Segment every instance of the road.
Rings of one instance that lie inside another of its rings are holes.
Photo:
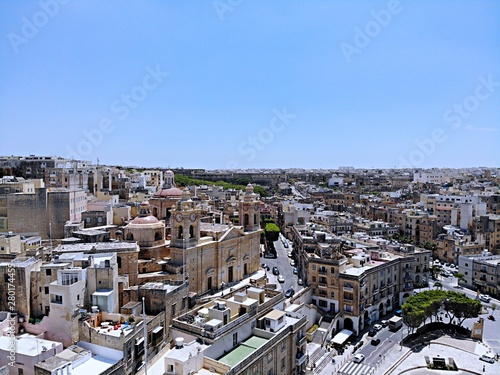
[[[365,340],[366,344],[361,347],[357,353],[362,353],[365,357],[364,363],[370,365],[375,366],[377,362],[383,359],[386,353],[401,342],[402,338],[407,335],[407,331],[405,327],[400,328],[398,331],[390,331],[388,327],[384,327],[373,337],[366,335]],[[379,345],[375,346],[371,344],[371,340],[376,338],[380,339]]]
[[[293,275],[293,268],[289,263],[293,260],[287,256],[288,251],[291,250],[291,247],[285,248],[283,244],[280,235],[280,240],[273,242],[277,253],[277,258],[275,259],[266,258],[262,257],[260,262],[268,265],[270,269],[267,273],[270,283],[275,283],[278,285],[278,289],[285,291],[291,287],[297,292],[301,287],[298,286],[297,281],[298,280],[297,275]],[[279,268],[280,274],[284,276],[285,280],[283,284],[278,283],[276,276],[272,274],[272,268],[275,266]]]

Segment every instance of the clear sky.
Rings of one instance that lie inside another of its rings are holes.
[[[49,155],[78,158],[103,164],[198,168],[332,168],[350,166],[366,168],[500,166],[500,1],[460,0],[342,1],[244,0],[174,1],[0,0],[0,155]]]

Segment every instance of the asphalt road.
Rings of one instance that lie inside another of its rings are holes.
[[[280,238],[280,240],[273,242],[277,253],[277,259],[267,258],[261,257],[261,264],[264,263],[269,266],[270,270],[267,272],[268,278],[270,283],[275,283],[279,286],[276,288],[285,291],[291,287],[297,292],[301,287],[298,286],[297,281],[298,280],[297,275],[293,275],[293,268],[289,263],[293,260],[287,256],[288,251],[291,250],[291,246],[285,248]],[[278,267],[280,274],[284,276],[285,282],[281,284],[277,280],[277,276],[272,274],[272,267]]]

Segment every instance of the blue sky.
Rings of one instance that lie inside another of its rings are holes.
[[[475,0],[363,1],[261,1],[253,0],[179,1],[88,1],[66,0],[16,1],[0,0],[0,155],[40,154],[72,157],[105,164],[197,168],[334,168],[347,165],[364,168],[500,166],[500,20],[500,2]]]

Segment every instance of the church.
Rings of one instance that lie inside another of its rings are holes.
[[[260,266],[260,238],[262,230],[260,228],[260,203],[258,195],[254,193],[253,187],[250,183],[246,188],[245,194],[239,203],[239,213],[240,225],[224,224],[201,222],[201,211],[197,203],[192,200],[190,192],[186,189],[182,192],[182,197],[171,211],[171,226],[170,257],[173,264],[180,266],[183,277],[189,281],[189,289],[191,293],[201,295],[223,287],[230,286],[238,282],[259,270]]]

